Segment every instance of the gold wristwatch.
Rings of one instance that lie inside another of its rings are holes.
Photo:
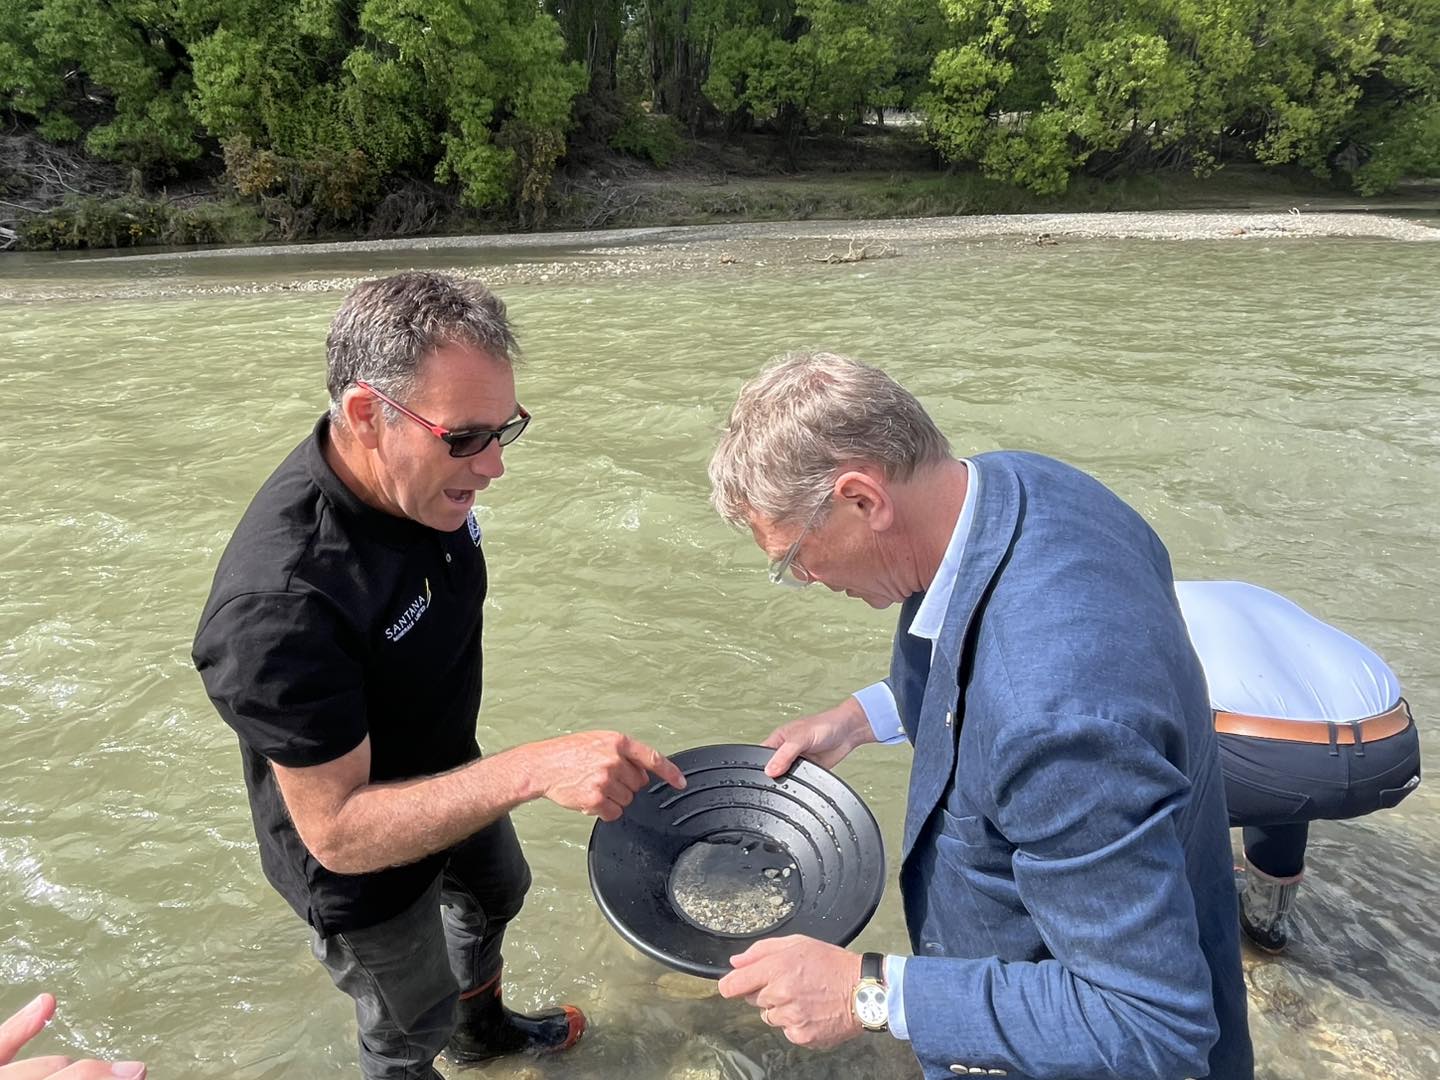
[[[860,1023],[867,1031],[884,1031],[888,1029],[888,992],[884,977],[884,958],[882,954],[870,952],[862,954],[861,976],[852,993],[852,1010]]]

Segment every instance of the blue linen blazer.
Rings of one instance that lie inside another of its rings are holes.
[[[1206,685],[1176,602],[1168,552],[1141,517],[1099,482],[1067,465],[1035,454],[1000,452],[971,458],[981,478],[972,531],[931,663],[930,642],[907,633],[923,593],[902,605],[889,681],[914,751],[899,878],[914,956],[904,966],[904,1005],[911,1044],[929,1080],[951,1080],[953,1066],[1012,1078],[1252,1080],[1253,1070],[1223,787]]]

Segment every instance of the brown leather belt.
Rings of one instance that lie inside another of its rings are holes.
[[[1331,743],[1333,730],[1335,743],[1348,744],[1375,742],[1402,733],[1412,722],[1407,702],[1402,698],[1395,706],[1383,713],[1358,721],[1340,722],[1308,721],[1256,716],[1220,711],[1214,712],[1215,730],[1220,733],[1267,739],[1323,744]]]

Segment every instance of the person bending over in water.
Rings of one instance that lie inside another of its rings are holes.
[[[1420,752],[1417,730],[1395,674],[1370,648],[1274,592],[1238,581],[1180,581],[1175,588],[1193,644],[1205,671],[1219,742],[1230,824],[1243,829],[1244,863],[1241,879],[1241,925],[1247,937],[1263,950],[1277,954],[1288,944],[1291,912],[1304,871],[1309,822],[1353,818],[1396,805],[1420,784]]]
[[[524,1051],[551,1052],[571,1046],[584,1030],[585,1018],[571,1005],[522,1016],[501,1004],[501,943],[506,924],[518,913],[531,879],[508,812],[536,797],[613,821],[653,773],[679,787],[685,782],[676,766],[656,751],[615,732],[582,732],[525,744],[482,759],[475,735],[481,691],[481,629],[487,579],[474,496],[503,474],[502,451],[524,431],[530,416],[517,400],[512,362],[515,344],[502,302],[482,286],[435,274],[407,273],[361,284],[347,297],[331,324],[327,345],[330,409],[256,494],[221,558],[192,652],[215,708],[238,735],[263,870],[311,930],[313,951],[338,987],[356,1000],[362,1075],[369,1080],[436,1080],[436,1055],[464,1064]]]

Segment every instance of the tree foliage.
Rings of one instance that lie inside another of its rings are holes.
[[[701,89],[712,106],[729,117],[776,124],[789,137],[803,129],[842,128],[847,124],[863,122],[872,110],[909,104],[930,55],[916,50],[927,45],[926,29],[938,34],[938,8],[924,0],[732,0],[715,23],[708,75]]]
[[[660,165],[679,156],[683,132],[773,130],[795,156],[801,136],[883,118],[887,109],[915,110],[943,159],[1042,192],[1060,191],[1080,172],[1103,177],[1166,167],[1208,172],[1235,159],[1304,169],[1373,194],[1410,177],[1440,174],[1440,0],[943,0],[173,0],[4,0],[0,5],[0,109],[52,142],[80,142],[93,155],[159,178],[224,158],[236,187],[260,199],[297,199],[331,221],[356,221],[394,182],[407,178],[451,184],[468,205],[540,220],[552,171],[575,141],[593,140]]]
[[[1224,160],[1247,156],[1269,165],[1298,165],[1321,177],[1346,172],[1361,191],[1378,191],[1404,176],[1440,170],[1440,145],[1436,141],[1440,87],[1440,8],[1438,0],[1143,0],[1118,6],[1098,0],[943,0],[950,42],[935,57],[929,95],[923,100],[934,141],[946,156],[1042,192],[1060,191],[1078,169],[1100,174],[1178,164],[1204,172]]]
[[[42,134],[56,142],[84,138],[87,148],[101,158],[147,169],[162,168],[189,161],[200,155],[200,133],[186,102],[192,87],[177,5],[173,0],[114,0],[102,5],[80,0],[7,0],[0,8],[0,101],[15,112],[36,118]]]
[[[229,0],[211,17],[193,47],[197,112],[211,132],[222,139],[242,136],[288,159],[322,168],[327,161],[362,162],[374,176],[417,170],[458,184],[467,203],[480,208],[511,206],[533,213],[563,145],[573,97],[584,87],[581,65],[563,60],[564,43],[553,20],[522,0],[365,0],[357,6],[344,0],[309,0],[293,6],[266,0]]]

